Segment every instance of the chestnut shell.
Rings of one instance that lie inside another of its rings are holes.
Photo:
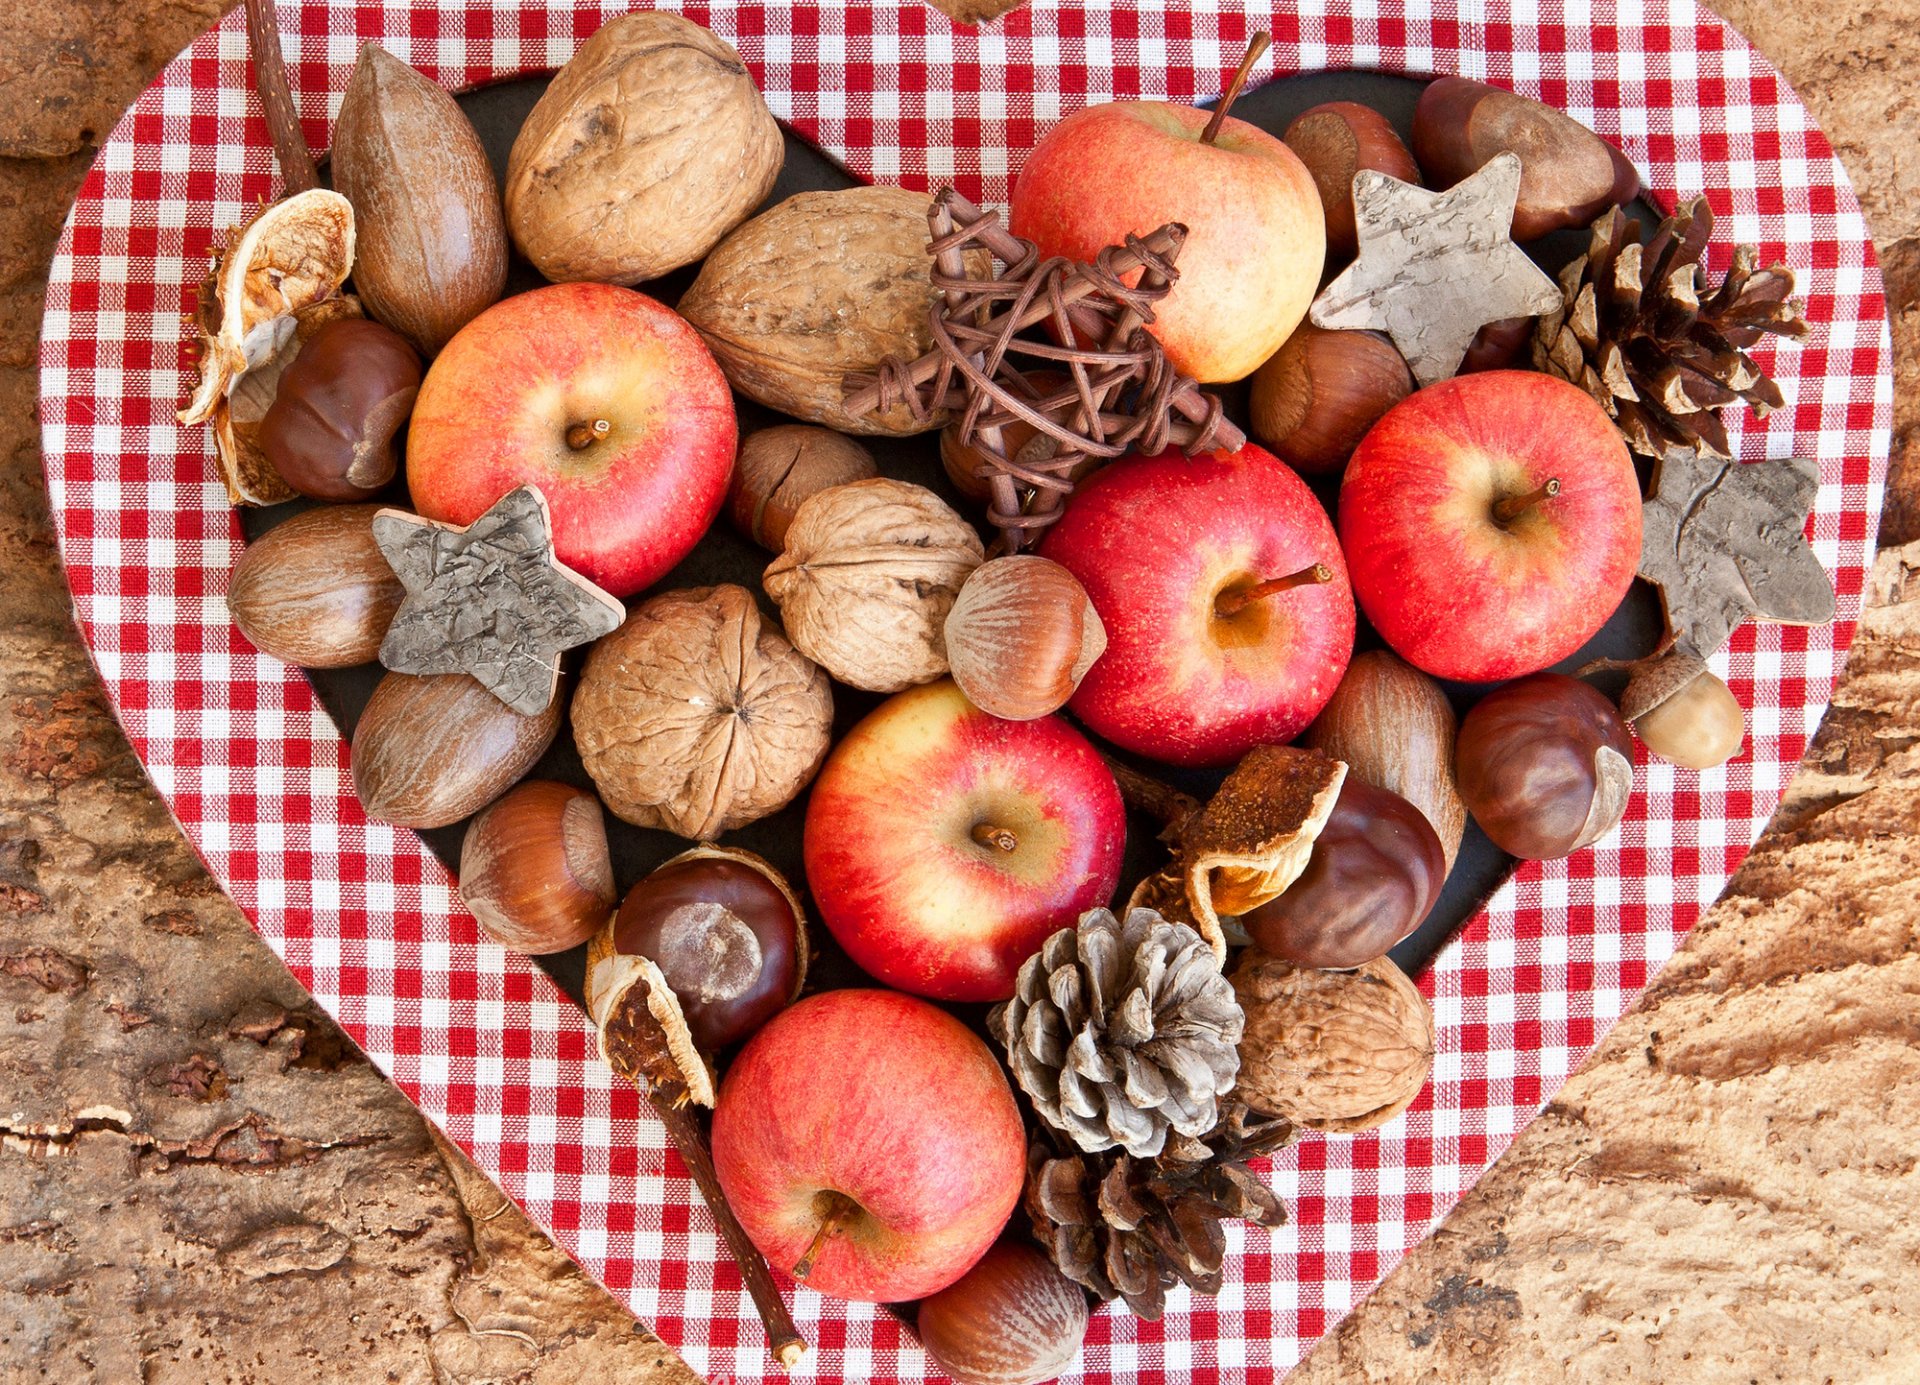
[[[1297,965],[1323,969],[1351,969],[1381,956],[1422,923],[1440,893],[1447,874],[1444,847],[1426,816],[1407,799],[1348,775],[1302,874],[1282,895],[1240,917],[1242,925],[1262,950]]]
[[[1517,858],[1546,860],[1565,856],[1596,836],[1589,820],[1596,797],[1607,787],[1601,783],[1598,752],[1603,748],[1616,752],[1630,772],[1632,749],[1630,732],[1611,701],[1588,684],[1560,674],[1540,673],[1502,685],[1483,696],[1463,718],[1456,741],[1456,775],[1460,793],[1475,821],[1497,846]]]
[[[651,958],[675,993],[697,1047],[707,1054],[745,1039],[792,1001],[801,969],[797,951],[800,928],[792,901],[767,871],[729,855],[697,853],[668,862],[634,886],[622,903],[612,930],[616,952]]]
[[[261,449],[286,483],[303,496],[330,501],[364,500],[380,492],[395,476],[398,460],[394,439],[412,411],[422,376],[420,359],[410,344],[396,332],[371,320],[349,318],[330,323],[314,334],[282,376],[276,398],[261,424]]]

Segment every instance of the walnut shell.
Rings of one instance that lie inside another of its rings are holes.
[[[641,11],[607,22],[573,55],[529,114],[511,149],[505,187],[506,218],[515,245],[548,279],[633,285],[699,260],[757,208],[771,190],[784,161],[783,135],[736,49],[708,30],[677,15]]]
[[[902,189],[873,186],[797,194],[738,228],[711,253],[678,309],[700,332],[736,390],[770,408],[846,432],[903,436],[942,427],[948,416],[939,410],[917,420],[905,403],[873,415],[850,415],[843,406],[846,375],[875,373],[888,356],[911,362],[932,348],[927,316],[938,298],[931,282],[927,195]],[[986,252],[969,252],[968,271],[983,276],[991,271]]]
[[[766,816],[789,804],[811,780],[828,753],[833,704],[827,676],[763,619],[749,591],[730,584],[662,593],[635,608],[619,629],[594,644],[572,703],[574,738],[584,764],[610,810],[629,822],[703,841]]]
[[[1237,1095],[1256,1108],[1324,1133],[1352,1133],[1385,1124],[1409,1106],[1425,1084],[1433,1063],[1434,1023],[1430,1008],[1408,978],[1387,957],[1378,958],[1353,971],[1324,971],[1298,967],[1249,947],[1230,978],[1246,1015]]]
[[[765,571],[764,586],[779,606],[793,644],[845,684],[874,692],[893,692],[941,677],[949,668],[942,628],[964,581],[984,560],[982,541],[970,525],[928,489],[882,476],[835,487],[802,502],[787,532],[785,552]]]

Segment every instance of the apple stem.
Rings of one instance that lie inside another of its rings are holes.
[[[1010,853],[1017,849],[1018,839],[1012,830],[989,823],[982,822],[973,827],[970,835],[977,844]]]
[[[1233,104],[1241,93],[1255,64],[1271,45],[1271,35],[1265,31],[1258,31],[1251,38],[1228,88],[1221,98],[1200,138],[1201,143],[1211,145],[1215,142]]]
[[[1509,524],[1542,502],[1558,495],[1563,487],[1559,478],[1553,477],[1536,489],[1526,494],[1499,500],[1493,507],[1493,518],[1501,524]]]
[[[806,1250],[791,1272],[794,1279],[805,1282],[812,1272],[816,1261],[830,1239],[841,1230],[843,1221],[856,1205],[850,1198],[840,1192],[831,1192],[828,1197],[822,1221]]]
[[[596,419],[590,423],[582,422],[571,424],[565,434],[566,445],[573,451],[580,451],[605,438],[610,433],[610,423],[604,419]]]
[[[1215,611],[1217,616],[1223,618],[1231,617],[1254,602],[1301,586],[1323,584],[1333,580],[1334,572],[1324,563],[1315,563],[1297,572],[1262,582],[1251,587],[1222,593],[1216,598]]]

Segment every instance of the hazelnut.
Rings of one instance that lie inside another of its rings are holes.
[[[738,532],[776,553],[783,549],[786,533],[800,504],[815,494],[832,487],[876,476],[877,468],[871,453],[856,441],[828,428],[790,423],[759,430],[743,439],[729,486],[728,514]]]
[[[1352,102],[1331,102],[1308,109],[1288,125],[1281,137],[1306,166],[1315,183],[1325,213],[1329,256],[1350,259],[1358,249],[1352,194],[1354,175],[1363,170],[1379,171],[1407,183],[1419,184],[1421,176],[1412,156],[1387,118],[1372,108]]]
[[[1277,897],[1242,915],[1239,922],[1257,946],[1272,955],[1301,966],[1349,969],[1381,956],[1420,925],[1439,896],[1446,877],[1446,857],[1436,833],[1422,812],[1407,800],[1348,773],[1332,811],[1315,840],[1304,872]]]
[[[797,998],[804,980],[808,947],[804,915],[791,887],[771,864],[756,855],[737,849],[700,847],[672,859],[633,887],[608,926],[615,955],[650,958],[674,993],[695,1043],[702,1052],[711,1053],[741,1042]]]
[[[249,545],[236,563],[229,582],[227,604],[237,629],[260,651],[306,669],[345,667],[374,662],[385,632],[406,594],[372,536],[371,524],[379,506],[323,506],[292,517]]]
[[[956,419],[942,430],[939,440],[942,463],[948,477],[960,493],[969,499],[984,503],[991,499],[991,489],[985,470],[985,457],[978,447],[960,440],[960,422]],[[1001,442],[1016,464],[1038,463],[1050,459],[1058,448],[1058,442],[1026,421],[1017,419],[1001,427]],[[1070,378],[1064,372],[1037,370],[1024,377],[1039,399],[1070,388]],[[1106,459],[1089,458],[1084,470],[1090,470]],[[1075,480],[1084,469],[1077,466]]]
[[[1621,701],[1621,712],[1651,752],[1685,769],[1704,770],[1723,764],[1740,750],[1745,734],[1744,712],[1727,685],[1696,656],[1674,650],[1654,660],[1637,665]]]
[[[1236,1094],[1254,1108],[1326,1133],[1351,1133],[1384,1125],[1410,1106],[1426,1083],[1435,1054],[1433,1013],[1414,985],[1388,958],[1381,957],[1349,972],[1299,967],[1249,947],[1230,978],[1246,1016]]]
[[[981,565],[965,580],[944,625],[944,638],[953,677],[970,701],[991,715],[1010,720],[1032,720],[1063,707],[1107,645],[1106,632],[1083,587],[1065,566],[1031,554],[998,558]]]
[[[764,588],[778,604],[793,644],[843,683],[869,691],[893,692],[938,678],[949,670],[942,629],[963,582],[984,560],[984,548],[976,531],[930,490],[890,478],[872,478],[820,492],[801,505],[789,529],[783,554],[765,571]]]
[[[465,904],[488,934],[503,945],[533,956],[563,951],[583,943],[604,924],[617,899],[603,812],[596,795],[583,789],[551,781],[532,780],[518,785],[472,820],[464,837],[459,868],[459,891]]]
[[[957,1282],[921,1301],[917,1313],[918,1336],[932,1361],[959,1385],[1036,1385],[1066,1372],[1081,1348],[1090,1318],[1085,1293],[1036,1248],[1018,1239],[1002,1238]]]
[[[302,495],[329,501],[361,500],[373,496],[392,481],[397,468],[396,436],[409,417],[422,379],[420,358],[403,337],[388,328],[367,319],[345,318],[329,323],[313,335],[282,375],[275,398],[262,423],[260,441],[265,454],[285,482]]]
[[[610,810],[627,821],[704,841],[780,810],[803,790],[828,754],[833,699],[826,676],[765,621],[748,590],[729,584],[662,593],[636,607],[619,629],[594,644],[572,702],[573,735],[583,763]]]
[[[1405,360],[1387,338],[1373,332],[1329,330],[1303,323],[1280,349],[1254,374],[1250,402],[1251,423],[1255,436],[1296,469],[1309,474],[1332,473],[1343,468],[1371,426],[1414,390],[1414,382]]]
[[[457,823],[493,801],[528,772],[557,735],[562,713],[558,699],[543,713],[529,716],[514,712],[476,680],[465,674],[413,675],[389,671],[379,682],[354,728],[351,747],[351,778],[369,817],[403,826],[429,828]]]
[[[1542,672],[1501,686],[1483,696],[1462,720],[1456,744],[1456,775],[1461,795],[1476,822],[1499,849],[1522,859],[1559,859],[1612,832],[1624,814],[1632,786],[1631,739],[1612,702],[1588,684],[1562,675]]]

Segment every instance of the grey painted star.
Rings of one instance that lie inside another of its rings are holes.
[[[1511,239],[1510,228],[1521,175],[1520,159],[1503,152],[1452,189],[1436,193],[1370,170],[1358,173],[1352,183],[1359,256],[1313,303],[1310,316],[1314,325],[1328,329],[1375,329],[1388,333],[1423,386],[1453,376],[1479,328],[1490,322],[1537,315],[1561,306],[1561,289]]]
[[[560,563],[554,554],[547,503],[538,488],[523,485],[504,497],[466,528],[446,525],[399,510],[383,510],[373,519],[372,534],[408,594],[383,639],[379,659],[388,669],[412,674],[468,673],[517,713],[534,715],[548,708],[557,692],[561,652],[590,642],[618,627],[626,614],[621,602]]]
[[[1704,658],[1713,654],[1748,616],[1784,624],[1822,624],[1835,618],[1835,598],[1831,581],[1804,535],[1805,519],[1819,492],[1819,465],[1807,459],[1793,458],[1748,463],[1673,450],[1657,465],[1653,496],[1645,502],[1640,576],[1660,587],[1668,625],[1680,648]]]

